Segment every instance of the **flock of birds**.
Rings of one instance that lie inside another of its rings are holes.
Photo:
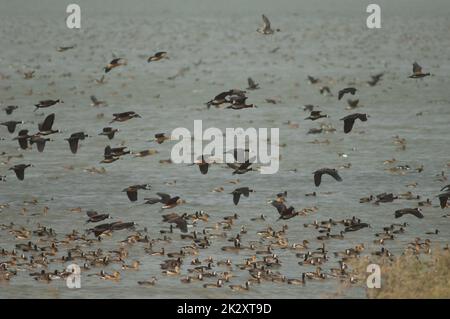
[[[245,226],[236,229],[235,225],[240,216],[234,214],[218,220],[200,209],[195,212],[176,213],[172,212],[162,215],[163,222],[168,223],[168,228],[160,230],[160,237],[149,235],[147,228],[140,228],[132,221],[104,222],[113,217],[108,214],[92,210],[85,211],[87,218],[86,223],[95,225],[84,230],[74,230],[65,234],[57,234],[51,226],[38,224],[34,229],[12,223],[0,225],[0,230],[15,238],[18,242],[13,249],[0,248],[0,282],[9,281],[22,271],[27,271],[36,281],[48,283],[55,280],[67,278],[72,273],[61,266],[76,263],[82,265],[82,272],[102,279],[116,282],[121,280],[123,272],[139,270],[143,266],[139,260],[128,260],[129,250],[132,246],[138,246],[146,255],[155,256],[155,262],[160,262],[161,276],[178,276],[182,284],[199,283],[205,288],[219,288],[227,285],[231,290],[244,292],[266,282],[284,283],[294,285],[304,285],[310,280],[326,280],[332,278],[352,284],[362,280],[352,274],[348,261],[361,255],[366,248],[363,243],[341,251],[329,251],[327,243],[332,240],[343,240],[348,232],[359,231],[372,226],[356,217],[339,220],[330,219],[303,224],[305,228],[311,228],[317,232],[316,238],[298,243],[291,243],[287,237],[289,226],[285,224],[274,224],[257,231],[256,238],[251,236]],[[50,137],[62,133],[54,127],[56,114],[50,113],[38,126],[36,130],[22,128],[13,139],[22,151],[28,152],[35,143],[38,152],[44,152],[46,144],[53,142]],[[221,92],[205,104],[208,109],[212,107],[238,110],[257,107],[253,104],[247,104],[247,91],[259,89],[259,84],[249,77],[247,90],[233,89]],[[317,211],[318,207],[310,207],[297,210],[287,203],[287,191],[279,191],[270,202],[281,221],[311,214]],[[370,253],[392,259],[394,255],[383,246],[386,241],[393,240],[406,231],[407,223],[394,222],[375,234],[375,242],[381,248]],[[227,163],[227,167],[232,169],[232,175],[252,174],[256,170],[248,156],[249,149],[233,149],[235,163]],[[287,277],[282,271],[281,252],[290,252],[297,257],[300,266],[315,266],[315,271],[299,271],[299,277]],[[152,205],[158,204],[164,210],[177,208],[186,201],[179,196],[156,192],[157,197],[144,198],[145,204]],[[132,153],[125,147],[112,147],[108,145],[104,148],[102,164],[109,164],[126,155],[132,154],[137,157],[152,155],[151,150]],[[419,200],[420,196],[411,193],[401,194],[384,193],[361,198],[360,203],[389,203],[399,199]],[[239,253],[251,256],[238,262],[233,262],[231,257],[223,260],[212,257],[200,260],[199,253],[208,250],[213,242],[225,242],[220,251],[239,258]],[[313,172],[314,184],[317,188],[330,177],[339,182],[344,182],[337,169],[324,167]],[[344,134],[349,134],[354,126],[370,120],[369,114],[353,113],[342,118]],[[432,200],[418,201],[418,207],[400,209],[393,212],[396,219],[408,214],[419,218],[425,218],[421,208],[432,205]],[[76,155],[80,143],[91,136],[85,132],[74,132],[65,138],[72,153]],[[123,191],[131,202],[138,202],[138,193],[151,190],[149,183],[127,186]],[[116,249],[106,251],[99,246],[115,232],[126,230],[127,234],[118,244]],[[408,245],[408,250],[415,254],[431,252],[431,241],[418,238]],[[230,193],[234,205],[238,205],[241,199],[249,198],[254,191],[249,187],[238,187]],[[113,114],[109,125],[142,117],[132,110]],[[27,169],[34,166],[25,162],[9,167],[20,181],[24,181]],[[304,110],[310,113],[306,120],[315,121],[329,116],[312,105],[306,105]],[[104,67],[105,74],[113,74],[115,68],[127,66],[125,58],[115,58]],[[204,155],[193,164],[198,166],[201,174],[206,175],[211,165],[217,164]],[[282,30],[272,28],[269,19],[263,14],[263,24],[256,32],[265,35],[272,35]],[[38,101],[34,110],[46,110],[64,101],[60,98]],[[119,129],[112,126],[104,126],[97,134],[113,140]],[[446,185],[438,196],[441,208],[445,210],[450,194],[450,185]],[[8,120],[1,123],[12,134],[27,121]],[[427,78],[431,73],[424,73],[420,65],[414,62],[411,79]],[[338,100],[358,92],[356,87],[345,87],[338,91]],[[146,60],[152,63],[169,58],[167,52],[158,52]],[[166,251],[166,246],[174,241],[177,236],[183,244],[178,251]],[[156,275],[136,283],[141,286],[156,286],[158,279]],[[161,145],[171,138],[164,133],[156,133],[153,141]],[[338,267],[322,269],[332,255],[338,259]],[[384,74],[376,74],[367,82],[369,86],[377,86]],[[8,117],[12,117],[19,106],[11,105],[2,108]],[[241,283],[235,282],[236,272],[247,273],[247,278]],[[249,219],[252,223],[265,222],[267,217],[263,215]],[[91,96],[93,106],[107,105],[105,101],[99,101],[95,96]],[[359,100],[348,100],[350,109],[358,108]],[[320,79],[308,75],[308,81],[312,84],[320,83]],[[330,87],[320,87],[320,93],[331,95]],[[311,134],[320,133],[328,127],[310,130]],[[59,52],[75,49],[75,46],[58,48]],[[114,268],[112,272],[105,271],[106,266]],[[6,176],[0,176],[1,181],[7,182]],[[237,161],[243,153],[245,161]],[[439,234],[437,229],[427,235]],[[1,204],[0,209],[6,208],[9,204]],[[277,101],[266,100],[271,104]],[[315,192],[306,195],[316,196]],[[405,143],[398,139],[399,144]]]

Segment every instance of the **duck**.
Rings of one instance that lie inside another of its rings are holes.
[[[40,108],[46,108],[50,107],[59,103],[64,103],[61,99],[58,99],[54,100],[43,100],[33,106],[37,107],[33,110],[36,111]]]
[[[0,123],[0,125],[2,125],[6,127],[9,133],[14,133],[17,126],[17,125],[22,124],[24,124],[24,121],[6,121],[8,122],[4,122]]]
[[[26,168],[34,166],[31,164],[18,164],[10,168],[9,169],[9,170],[13,170],[15,173],[18,180],[23,181],[24,179],[24,172]]]
[[[218,279],[216,283],[212,284],[210,283],[206,283],[202,286],[205,288],[219,288],[223,287],[223,281],[222,279]]]
[[[288,284],[295,285],[305,285],[306,281],[306,277],[305,273],[302,273],[302,278],[300,279],[288,279],[287,282]]]
[[[114,68],[125,65],[127,64],[126,60],[122,58],[114,58],[114,59],[110,61],[104,69],[105,73],[107,73],[111,71]]]
[[[114,128],[110,127],[107,127],[103,128],[101,133],[99,133],[99,135],[103,135],[108,137],[109,140],[112,140],[114,138],[115,134],[116,133],[120,131],[121,130]]]
[[[138,284],[142,286],[154,286],[156,284],[157,278],[153,276],[149,279],[144,281],[138,281]]]
[[[141,116],[135,112],[133,111],[126,111],[128,112],[117,113],[113,113],[113,120],[110,121],[110,124],[116,122],[124,122],[129,120],[133,118],[141,118]]]
[[[150,56],[147,60],[148,63],[153,62],[155,62],[164,59],[169,59],[167,52],[161,51],[156,53],[152,56]]]
[[[332,176],[336,181],[341,182],[342,182],[342,179],[338,173],[337,169],[323,168],[313,172],[314,176],[314,180],[315,184],[316,187],[320,186],[322,178],[322,175],[325,174]]]
[[[249,281],[246,281],[244,285],[245,286],[239,285],[231,285],[229,286],[231,290],[236,291],[241,291],[239,292],[245,291],[249,291],[250,283]]]
[[[368,120],[368,115],[363,113],[356,113],[345,116],[339,120],[345,121],[344,122],[344,133],[350,133],[356,120],[357,119],[358,119],[363,122],[364,122]]]
[[[414,62],[413,65],[413,74],[410,76],[408,77],[414,79],[422,78],[432,75],[429,73],[423,73],[422,68],[417,62]]]

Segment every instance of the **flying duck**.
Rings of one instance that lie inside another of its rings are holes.
[[[274,206],[277,210],[280,216],[279,219],[281,219],[286,220],[294,217],[298,215],[300,213],[295,211],[294,207],[290,206],[288,209],[284,203],[283,203],[275,200],[271,202],[272,206]]]
[[[44,100],[40,101],[37,105],[36,103],[35,106],[36,107],[34,111],[35,111],[40,108],[47,108],[52,106],[58,103],[65,103],[62,100],[58,99],[56,100]]]
[[[6,121],[8,122],[4,122],[0,123],[0,125],[6,126],[8,130],[9,133],[14,133],[15,130],[17,125],[20,124],[24,124],[24,122],[22,121]]]
[[[44,121],[38,124],[38,128],[39,132],[38,135],[48,135],[61,132],[58,130],[53,130],[52,127],[55,119],[55,115],[56,114],[52,113],[45,118]]]
[[[178,196],[172,197],[169,195],[165,193],[157,193],[157,195],[161,198],[143,198],[147,201],[144,203],[149,204],[162,203],[164,204],[163,209],[172,208],[176,206],[181,203],[180,197]]]
[[[278,32],[281,30],[279,29],[273,30],[271,27],[271,25],[269,20],[264,14],[262,15],[263,25],[257,29],[257,32],[266,35],[272,34],[276,31]]]
[[[150,190],[151,188],[152,187],[148,184],[143,184],[139,185],[133,185],[126,188],[122,190],[122,192],[126,192],[129,199],[131,202],[137,201],[138,197],[138,191],[139,189]]]
[[[348,133],[352,130],[355,120],[358,119],[364,122],[367,121],[368,116],[366,114],[358,113],[353,113],[355,114],[351,114],[340,119],[344,121],[344,133]]]
[[[233,195],[233,201],[235,205],[238,205],[241,195],[246,196],[244,197],[249,197],[250,192],[253,192],[253,190],[248,188],[249,187],[241,187],[243,188],[238,188],[234,190],[231,194]]]
[[[420,219],[421,219],[425,216],[422,214],[422,210],[419,208],[403,208],[405,209],[396,210],[395,213],[395,218],[399,218],[406,214],[410,214],[415,216]]]
[[[345,88],[339,91],[338,96],[338,100],[341,100],[344,95],[347,94],[355,95],[356,91],[357,91],[357,89],[352,87],[347,87],[349,88]]]
[[[414,62],[413,65],[413,74],[408,78],[415,78],[413,79],[419,78],[421,78],[432,75],[429,73],[423,73],[422,71],[422,67],[416,62]]]
[[[113,69],[119,66],[126,65],[126,61],[122,58],[116,58],[112,60],[111,60],[109,64],[105,67],[104,68],[105,73],[107,73]]]
[[[167,52],[161,51],[163,52],[158,52],[148,58],[147,60],[148,64],[149,62],[153,62],[158,61],[162,59],[169,59],[168,55],[167,57]]]
[[[119,129],[117,129],[110,127],[105,127],[99,135],[103,135],[108,137],[110,140],[114,138],[116,132],[119,132]]]
[[[250,90],[254,90],[259,89],[259,84],[255,82],[254,81],[250,76],[248,79],[248,85],[247,89]]]
[[[129,120],[133,118],[141,118],[141,116],[133,111],[126,111],[128,112],[118,113],[114,113],[113,116],[114,117],[110,124],[117,121],[118,122],[123,122]]]
[[[342,180],[342,179],[339,175],[337,169],[323,168],[314,172],[314,181],[316,186],[318,187],[321,183],[322,176],[323,174],[327,174],[333,177],[336,181],[341,182]]]
[[[26,168],[31,167],[32,167],[32,164],[19,164],[14,166],[10,168],[9,169],[9,170],[13,170],[15,173],[17,178],[22,181],[23,179],[24,181],[24,172]]]
[[[89,136],[83,132],[79,132],[75,133],[72,133],[70,137],[66,139],[69,143],[70,149],[73,154],[76,154],[78,149],[78,144],[79,140],[84,140],[84,139]]]
[[[10,115],[12,114],[14,110],[18,109],[18,106],[14,105],[10,105],[3,108],[3,110],[7,113],[5,114]]]

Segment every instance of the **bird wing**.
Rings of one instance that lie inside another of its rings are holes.
[[[37,140],[36,143],[38,151],[39,152],[43,152],[45,147],[46,139],[43,139],[41,138]]]
[[[163,193],[157,193],[158,196],[161,197],[160,202],[161,202],[165,204],[166,204],[170,201],[171,197],[169,194]]]
[[[438,195],[440,201],[440,205],[443,210],[446,207],[448,199],[449,196],[446,194],[440,194],[442,195]]]
[[[136,188],[128,188],[126,192],[128,197],[130,201],[135,202],[133,201],[137,201],[138,193]]]
[[[337,181],[341,182],[342,180],[342,179],[339,175],[337,171],[338,170],[332,169],[328,169],[323,173],[325,173],[331,176]]]
[[[421,74],[422,72],[422,67],[416,62],[414,62],[413,65],[413,73],[416,74]]]
[[[23,167],[19,168],[15,168],[14,171],[16,175],[19,180],[24,180],[24,172],[25,168]]]
[[[176,224],[176,227],[180,229],[183,233],[188,233],[187,222],[184,218],[180,217],[180,218],[175,219],[169,222],[172,222]]]
[[[241,193],[236,191],[234,191],[233,194],[233,201],[235,205],[238,205],[238,201],[239,203]]]
[[[315,186],[317,186],[318,187],[321,183],[321,179],[323,172],[319,170],[319,171],[314,172],[314,178]]]
[[[277,209],[278,213],[282,216],[283,214],[287,209],[285,205],[285,204],[275,201],[273,201],[271,202],[272,206],[273,206]]]
[[[48,115],[42,123],[39,123],[38,127],[39,131],[50,131],[52,128],[54,122],[55,116],[55,114],[53,113],[49,115]]]
[[[348,133],[352,130],[355,120],[354,118],[345,118],[344,121],[344,133]]]
[[[206,174],[207,174],[209,166],[209,164],[207,163],[201,163],[200,165],[199,163],[199,168],[201,173],[205,175]]]
[[[417,209],[413,209],[410,211],[410,215],[411,214],[417,217],[418,218],[422,219],[425,216]]]
[[[78,143],[79,139],[78,138],[74,138],[72,137],[68,139],[69,145],[72,153],[75,154],[77,153],[78,147]]]
[[[270,29],[270,22],[268,18],[263,14],[262,17],[264,25],[263,23],[263,29],[266,30]]]

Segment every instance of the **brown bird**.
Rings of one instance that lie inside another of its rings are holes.
[[[277,210],[279,214],[280,215],[279,220],[281,219],[286,220],[294,217],[298,215],[300,213],[295,211],[294,207],[290,206],[289,208],[283,203],[275,200],[271,202],[272,206],[274,206]]]
[[[107,73],[113,69],[114,68],[121,66],[126,65],[126,61],[122,58],[116,58],[112,60],[111,61],[104,69],[105,73]]]
[[[254,81],[250,76],[248,79],[248,85],[247,89],[250,90],[254,90],[259,89],[259,84],[255,82]]]
[[[99,214],[99,213],[95,211],[90,210],[86,212],[86,213],[89,218],[86,222],[86,223],[93,222],[95,223],[96,222],[102,221],[110,217],[110,215],[108,214]]]
[[[163,193],[157,193],[157,195],[161,198],[145,198],[146,202],[144,203],[149,204],[162,203],[164,204],[163,209],[172,208],[176,206],[180,203],[180,198],[179,196],[171,197],[170,195]]]
[[[429,73],[423,73],[422,71],[422,67],[416,62],[414,62],[413,65],[413,74],[408,78],[421,78],[432,75]]]
[[[167,57],[167,52],[161,51],[163,52],[158,52],[154,54],[155,55],[149,57],[147,61],[148,63],[151,62],[158,61],[162,59],[169,59],[168,55]]]

